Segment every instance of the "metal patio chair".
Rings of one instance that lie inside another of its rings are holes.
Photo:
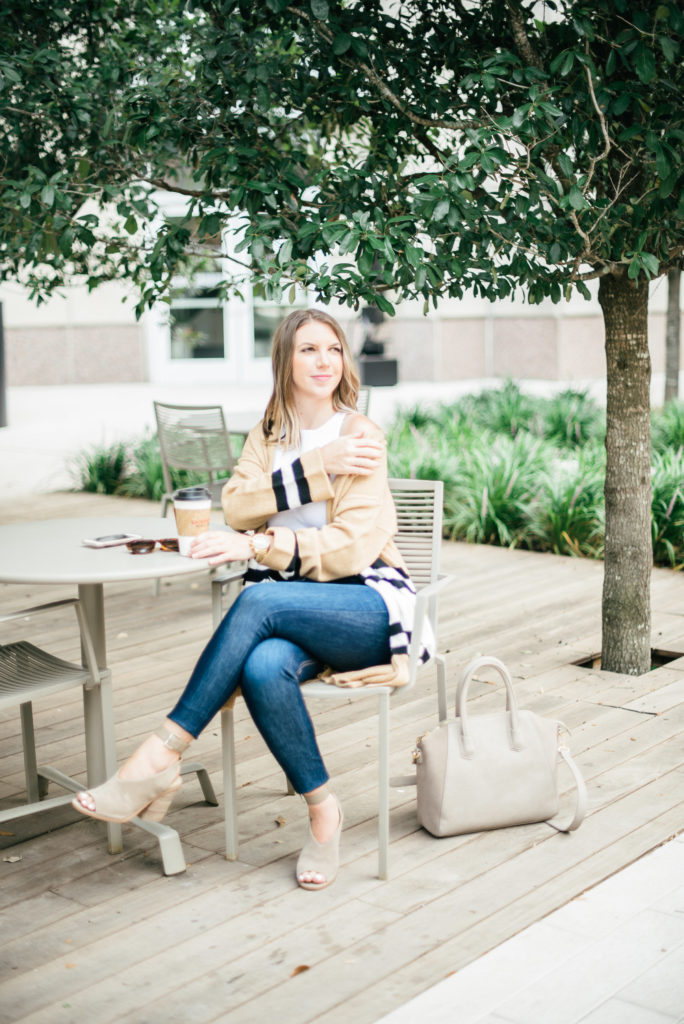
[[[210,491],[214,507],[221,507],[221,490],[234,468],[234,460],[228,431],[222,406],[189,406],[168,404],[154,401],[154,407],[162,465],[165,492],[162,498],[161,514],[164,518],[168,507],[173,501],[172,469],[193,471],[206,477],[206,485]]]
[[[0,811],[0,823],[62,806],[71,802],[73,793],[85,787],[51,766],[38,766],[37,761],[33,714],[33,701],[50,694],[76,687],[91,693],[94,705],[90,712],[103,727],[98,739],[103,767],[107,776],[117,770],[113,738],[104,724],[112,721],[110,672],[98,667],[92,642],[83,611],[77,598],[53,602],[0,616],[0,623],[21,620],[72,605],[76,613],[80,636],[83,664],[65,661],[25,640],[0,645],[0,709],[19,706],[20,710],[27,803]],[[121,852],[121,828],[117,825],[107,825],[110,852]],[[45,799],[51,781],[68,790],[68,795]]]
[[[453,579],[439,572],[442,529],[443,482],[427,480],[391,479],[389,483],[397,509],[398,533],[395,539],[418,592],[409,659],[409,681],[402,691],[415,684],[419,668],[420,639],[422,623],[426,614],[437,637],[437,603],[439,594]],[[378,878],[388,878],[389,842],[389,723],[390,701],[395,689],[389,686],[342,689],[317,680],[301,685],[306,697],[338,700],[376,699],[378,705]],[[234,703],[236,694],[221,710],[222,756],[224,782],[226,859],[236,860],[238,855],[238,838],[236,804],[236,766],[234,728]],[[241,586],[241,573],[235,570],[212,581],[214,628],[218,625],[223,614],[222,601],[224,590],[228,589],[230,601],[234,600]],[[439,720],[447,718],[446,663],[444,656],[438,653],[433,657],[437,670]]]
[[[358,394],[356,408],[359,413],[367,416],[368,413],[371,395],[371,386],[360,386]]]

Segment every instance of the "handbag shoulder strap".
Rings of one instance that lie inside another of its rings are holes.
[[[587,806],[587,791],[584,779],[580,771],[566,746],[560,745],[558,751],[572,773],[576,788],[576,801],[574,813],[569,823],[564,825],[558,823],[557,819],[551,819],[546,822],[558,831],[567,832],[576,830],[582,822],[586,814]]]

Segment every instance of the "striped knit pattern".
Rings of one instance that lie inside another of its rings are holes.
[[[392,655],[404,654],[408,656],[416,597],[415,588],[408,574],[402,569],[387,565],[379,558],[372,566],[355,575],[333,581],[339,584],[362,585],[370,586],[380,594],[388,610],[389,622],[390,649]],[[245,578],[245,586],[263,582],[284,582],[302,579],[296,569],[280,572],[261,565],[255,560],[250,560]],[[435,639],[427,616],[423,627],[420,661],[424,663],[435,653]]]
[[[311,502],[311,497],[308,483],[305,476],[300,458],[296,458],[292,463],[277,470],[272,474],[273,487],[279,512],[300,507]]]

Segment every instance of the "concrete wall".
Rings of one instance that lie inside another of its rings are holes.
[[[386,354],[398,360],[400,382],[506,378],[573,381],[599,380],[606,376],[602,316],[595,296],[589,303],[577,298],[558,306],[548,303],[530,307],[519,301],[493,304],[468,297],[459,301],[449,300],[425,317],[417,303],[400,304],[396,317],[381,325],[378,337],[386,342]],[[135,321],[132,302],[122,286],[109,285],[90,295],[74,288],[40,307],[32,306],[20,288],[4,285],[0,290],[5,326],[7,375],[9,386],[27,385],[143,382],[149,380],[148,342],[144,323]],[[666,282],[660,280],[651,288],[649,338],[654,373],[664,372]],[[362,339],[358,318],[346,306],[331,309],[345,327],[354,350],[358,352]],[[684,340],[680,362],[684,369]]]

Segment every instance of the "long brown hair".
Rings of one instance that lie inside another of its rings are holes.
[[[340,325],[329,313],[316,308],[292,311],[279,325],[274,334],[272,350],[273,390],[265,411],[262,429],[266,440],[272,443],[283,443],[287,449],[299,443],[300,426],[292,395],[293,383],[292,368],[296,333],[301,326],[313,320],[329,326],[340,342],[342,349],[342,377],[332,397],[333,408],[337,411],[347,408],[353,411],[356,407],[360,382],[346,338]]]

